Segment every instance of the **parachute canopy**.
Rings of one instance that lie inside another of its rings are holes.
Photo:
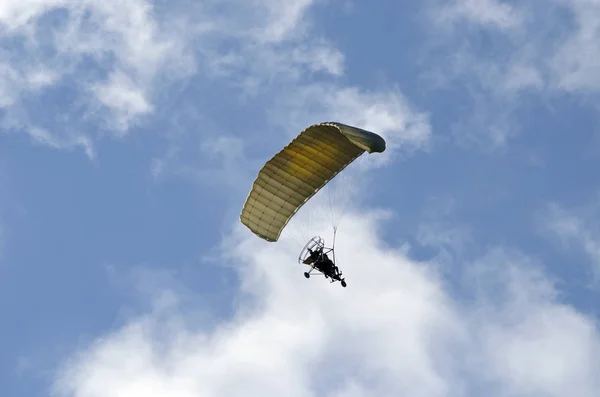
[[[335,122],[328,122],[313,125],[301,132],[294,140],[267,162],[260,171],[246,200],[240,216],[241,222],[260,238],[272,242],[277,241],[283,229],[298,210],[328,182],[363,153],[383,152],[387,146],[385,140],[377,134],[365,130]]]

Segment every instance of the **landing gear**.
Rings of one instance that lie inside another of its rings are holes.
[[[306,277],[307,279],[310,278],[310,274],[308,272],[304,272],[305,279]]]

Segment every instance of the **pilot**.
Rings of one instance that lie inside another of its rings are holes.
[[[322,252],[322,248],[318,248],[315,252],[309,249],[310,254],[309,259],[310,257],[310,263],[314,263],[315,267],[322,271],[326,276],[331,275],[337,275],[337,268],[333,262],[329,258],[326,254]]]

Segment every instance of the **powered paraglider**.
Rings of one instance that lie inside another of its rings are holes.
[[[307,201],[349,165],[365,152],[378,153],[385,151],[386,143],[382,137],[374,133],[358,128],[335,122],[327,122],[310,126],[303,131],[283,149],[268,161],[259,172],[241,212],[240,221],[260,238],[270,242],[276,242],[289,221]],[[335,260],[332,261],[334,272],[322,271],[317,265],[329,266],[329,262],[312,261],[313,267],[330,277],[338,272]],[[322,252],[325,244],[320,244]],[[338,228],[334,224],[334,232]],[[341,281],[341,277],[335,276]]]

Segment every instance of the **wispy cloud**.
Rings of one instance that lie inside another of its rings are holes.
[[[5,128],[29,133],[34,139],[62,148],[84,145],[88,154],[92,153],[91,140],[101,129],[93,124],[104,123],[104,129],[119,135],[125,134],[143,117],[152,112],[152,104],[159,94],[162,82],[187,76],[194,69],[194,58],[188,47],[192,38],[181,34],[181,25],[190,22],[174,11],[155,14],[153,4],[143,0],[137,0],[129,3],[86,1],[78,3],[59,1],[4,2],[0,15],[1,40],[3,44],[4,67],[1,76],[3,90],[0,94],[0,103],[10,118],[4,120]],[[25,109],[37,107],[36,117]],[[97,131],[85,134],[85,130]]]
[[[600,66],[600,4],[594,2],[577,0],[572,2],[560,0],[559,4],[564,7],[568,7],[574,28],[572,32],[556,50],[550,61],[550,67],[554,80],[551,85],[568,92],[597,94],[600,89],[600,78],[597,72]]]
[[[433,70],[424,73],[434,86],[457,86],[465,88],[476,104],[474,111],[480,114],[483,122],[473,122],[468,118],[459,121],[463,133],[472,141],[475,136],[501,149],[521,130],[516,113],[533,97],[543,101],[566,94],[584,98],[593,97],[596,102],[600,91],[600,82],[596,72],[600,61],[600,31],[598,21],[600,13],[600,6],[594,2],[553,0],[547,1],[530,0],[521,2],[456,0],[450,3],[433,1],[428,3],[430,20],[434,22],[429,46],[430,60],[435,63]],[[503,109],[501,119],[495,117],[498,109]],[[494,127],[484,128],[489,123]]]
[[[434,14],[436,20],[441,23],[459,24],[464,21],[487,27],[501,29],[509,29],[519,25],[522,20],[520,10],[515,6],[502,1],[494,0],[456,0],[441,6],[439,10]]]
[[[474,241],[472,231],[465,225],[460,223],[456,218],[455,210],[458,206],[455,200],[434,198],[428,200],[428,205],[415,233],[415,237],[418,243],[438,250],[438,259],[446,265],[457,259],[461,260],[467,249]],[[444,272],[452,272],[448,269],[443,269]]]
[[[551,234],[562,242],[564,247],[573,248],[581,251],[589,260],[592,273],[596,283],[600,280],[600,207],[595,203],[577,208],[566,208],[558,204],[554,203],[549,205],[546,211],[539,215],[539,220],[540,224],[543,229]]]
[[[348,87],[331,84],[311,84],[293,90],[284,99],[283,106],[278,106],[272,116],[283,125],[292,126],[297,132],[316,121],[340,121],[376,132],[384,137],[387,142],[387,150],[377,158],[385,162],[397,155],[398,150],[405,150],[409,153],[417,149],[423,149],[427,148],[432,132],[427,114],[414,109],[399,90],[368,92],[355,87]]]
[[[517,252],[504,249],[493,249],[467,268],[467,283],[475,293],[477,304],[472,319],[478,331],[475,336],[481,343],[481,349],[472,363],[478,366],[476,372],[486,381],[494,384],[492,395],[504,395],[527,396],[536,395],[561,396],[570,395],[593,396],[599,383],[594,375],[600,368],[597,353],[600,349],[600,334],[595,320],[578,313],[571,307],[561,302],[560,294],[539,264]]]
[[[282,146],[290,139],[311,124],[326,121],[339,121],[376,132],[387,140],[388,148],[384,154],[371,159],[374,165],[382,164],[401,154],[409,154],[420,149],[427,149],[432,132],[428,114],[414,106],[398,87],[366,90],[344,79],[345,63],[344,54],[313,28],[310,12],[313,2],[260,1],[255,3],[222,3],[236,6],[227,15],[209,6],[208,11],[219,27],[199,42],[198,53],[204,63],[198,67],[207,74],[201,78],[227,91],[228,97],[215,99],[224,108],[235,108],[265,117],[265,123],[241,125],[239,129],[223,126],[209,110],[202,114],[202,124],[211,126],[205,129],[230,137],[244,140],[252,153],[252,143],[276,136]],[[164,165],[177,159],[166,160],[169,154],[183,146],[201,148],[204,142],[214,142],[214,134],[199,133],[195,130],[186,137],[195,143],[184,140],[174,143],[175,148],[167,149],[164,159],[157,158],[157,164]],[[252,158],[241,159],[247,151],[238,151],[238,161],[252,163]],[[171,168],[180,170],[191,165],[180,164]],[[204,157],[203,153],[196,153],[197,157]],[[287,138],[281,139],[283,133]]]

